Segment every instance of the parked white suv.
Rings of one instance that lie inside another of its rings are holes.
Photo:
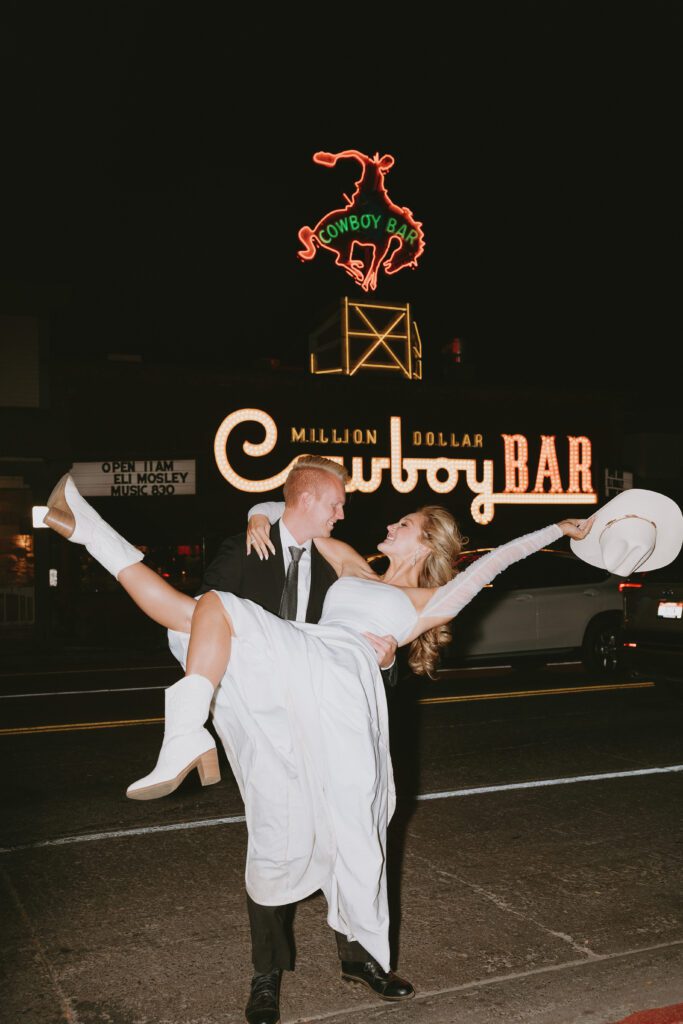
[[[580,657],[589,671],[611,676],[620,667],[622,655],[622,579],[583,562],[569,552],[544,549],[509,567],[478,595],[452,622],[453,640],[443,655],[441,668],[467,664],[516,664],[525,666],[551,660]],[[457,564],[461,571],[489,549],[464,552]]]

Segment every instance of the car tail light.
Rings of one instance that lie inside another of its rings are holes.
[[[618,588],[619,592],[629,589],[639,589],[643,587],[643,584],[640,582],[622,582],[618,584]]]
[[[625,647],[631,648],[635,648],[637,647],[637,643],[633,642],[626,642],[622,645]]]

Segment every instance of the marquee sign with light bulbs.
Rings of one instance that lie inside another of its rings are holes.
[[[280,489],[298,455],[313,451],[345,465],[350,474],[349,492],[373,493],[385,485],[404,495],[423,482],[435,493],[443,496],[462,484],[473,494],[470,509],[473,520],[481,526],[492,522],[497,505],[594,505],[599,500],[592,480],[592,443],[586,435],[539,435],[538,456],[531,461],[529,436],[519,433],[501,433],[493,439],[476,432],[427,429],[426,425],[406,431],[401,415],[390,415],[387,435],[383,440],[377,429],[350,424],[325,427],[289,423],[286,434],[289,444],[302,449],[274,474],[246,476],[235,468],[235,455],[239,461],[258,459],[275,452],[280,432],[274,419],[266,410],[245,407],[231,412],[219,426],[213,446],[217,467],[224,479],[239,492],[264,493]],[[241,447],[230,437],[241,424],[256,425],[259,441],[243,440]],[[559,445],[568,468],[563,479],[558,456]],[[406,442],[421,454],[409,456],[403,454]],[[483,458],[483,449],[492,450],[499,452],[495,458]],[[495,490],[494,477],[505,479],[503,489]]]

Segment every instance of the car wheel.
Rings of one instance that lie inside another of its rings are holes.
[[[582,649],[582,661],[587,671],[597,673],[604,676],[613,676],[622,667],[623,653],[622,629],[620,616],[601,616],[590,622],[585,634]]]

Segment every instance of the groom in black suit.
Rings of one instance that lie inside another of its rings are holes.
[[[315,623],[319,622],[326,592],[337,577],[331,566],[317,551],[313,538],[329,536],[336,522],[344,517],[346,471],[338,464],[317,456],[303,456],[294,466],[285,484],[285,511],[281,520],[273,527],[270,539],[274,554],[264,558],[254,549],[247,555],[246,533],[226,539],[205,572],[198,596],[211,590],[228,591],[239,597],[251,600],[280,617]],[[293,906],[264,906],[256,903],[246,894],[251,931],[254,973],[246,1016],[250,1024],[275,1024],[279,1019],[279,990],[282,970],[293,970],[293,942],[291,932]],[[344,980],[363,982],[382,998],[395,1001],[411,997],[415,993],[411,984],[391,973],[386,973],[360,944],[335,931]],[[396,676],[394,657],[396,645],[392,638],[382,638],[376,647],[380,661],[385,684],[394,685]]]

